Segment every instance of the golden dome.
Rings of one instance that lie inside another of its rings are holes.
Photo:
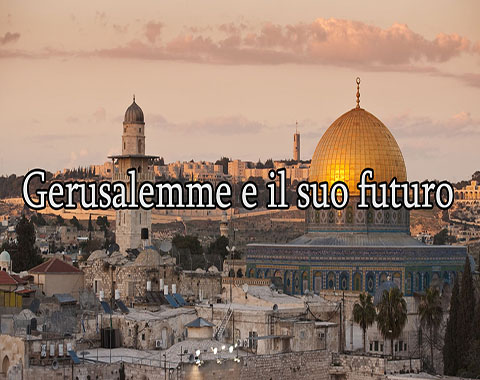
[[[309,180],[319,182],[327,181],[330,187],[335,181],[344,181],[348,186],[350,195],[360,195],[356,185],[360,180],[361,172],[366,168],[372,168],[374,172],[374,179],[377,183],[385,181],[390,182],[395,176],[398,181],[407,181],[406,168],[402,154],[396,140],[386,126],[372,114],[359,107],[359,94],[357,91],[357,107],[340,116],[327,130],[318,143],[311,162]]]

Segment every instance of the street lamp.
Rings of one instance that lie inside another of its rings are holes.
[[[235,246],[232,246],[231,248],[228,246],[226,246],[226,250],[229,252],[231,261],[232,263],[233,276],[231,280],[230,278],[230,303],[232,303],[232,282],[234,281],[235,275],[234,260],[234,256]]]

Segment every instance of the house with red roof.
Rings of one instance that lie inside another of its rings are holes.
[[[6,271],[2,270],[0,270],[0,290],[10,291],[14,291],[18,287],[19,283],[15,278]]]
[[[47,261],[29,270],[28,273],[33,276],[33,283],[38,286],[41,291],[47,296],[53,296],[53,294],[63,293],[68,293],[75,297],[79,297],[79,292],[84,286],[84,273],[79,269],[65,261],[65,260],[54,257]]]

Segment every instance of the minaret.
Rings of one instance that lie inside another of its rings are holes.
[[[294,135],[293,152],[293,157],[294,161],[299,162],[300,160],[300,135],[298,132],[298,122],[296,122],[296,130]]]
[[[145,155],[145,130],[144,115],[142,109],[135,103],[135,96],[133,96],[133,102],[126,110],[123,124],[122,145],[122,154],[118,156],[112,156],[114,170],[113,171],[112,181],[122,181],[126,183],[129,198],[130,196],[130,178],[127,174],[127,171],[132,168],[136,169],[137,188],[140,183],[144,181],[149,181],[154,182],[155,178],[152,168],[153,160],[157,158],[156,156],[149,156]],[[116,211],[116,242],[119,246],[120,252],[124,252],[129,249],[141,249],[151,244],[151,210],[137,209],[139,210],[120,210]]]

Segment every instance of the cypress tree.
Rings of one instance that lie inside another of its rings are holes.
[[[34,224],[23,215],[22,216],[15,229],[17,237],[17,251],[13,257],[13,270],[18,272],[30,269],[35,266],[40,264],[43,260],[38,249],[35,245],[36,238]]]
[[[459,287],[458,276],[455,279],[451,297],[449,315],[446,328],[443,351],[444,365],[444,374],[452,376],[456,375],[458,369],[459,353],[458,341],[457,337],[459,304]]]
[[[469,257],[467,256],[462,277],[459,298],[458,328],[456,333],[460,343],[462,345],[458,347],[462,352],[468,352],[472,348],[474,331],[475,303],[475,295],[472,275]],[[468,359],[469,355],[460,355],[459,369],[465,369],[469,366]]]

